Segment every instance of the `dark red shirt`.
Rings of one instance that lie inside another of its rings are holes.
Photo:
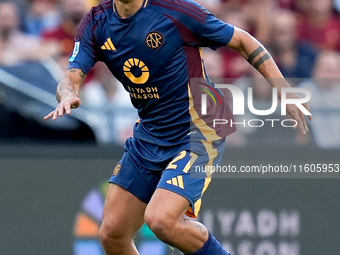
[[[306,17],[301,17],[299,21],[298,28],[298,37],[300,41],[306,42],[306,41],[311,43],[317,47],[322,49],[335,50],[340,50],[340,21],[337,17],[333,16],[327,21],[325,25],[321,26],[313,26]]]

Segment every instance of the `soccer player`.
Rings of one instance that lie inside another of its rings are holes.
[[[201,197],[211,180],[209,172],[194,178],[190,176],[196,166],[211,166],[219,163],[224,149],[226,136],[236,130],[232,128],[220,127],[214,129],[209,121],[211,117],[220,118],[225,116],[232,118],[230,110],[222,97],[223,109],[216,109],[213,103],[208,106],[208,118],[200,118],[200,92],[204,90],[222,96],[220,91],[216,90],[205,71],[201,55],[200,47],[209,47],[213,49],[223,46],[227,46],[237,51],[266,78],[273,87],[277,87],[280,93],[281,87],[289,87],[266,49],[255,39],[244,31],[219,20],[198,4],[190,0],[105,0],[85,15],[78,29],[74,50],[69,60],[70,64],[64,78],[58,85],[56,95],[59,103],[55,110],[44,118],[55,120],[65,114],[70,114],[71,109],[79,107],[81,103],[78,94],[87,73],[97,61],[103,61],[130,94],[132,103],[137,108],[140,119],[134,126],[134,136],[126,141],[124,155],[114,170],[104,206],[103,219],[99,235],[106,255],[134,255],[139,254],[131,240],[144,221],[158,238],[168,244],[177,248],[185,254],[206,255],[222,255],[228,253],[201,223],[185,218],[185,214],[192,217],[197,216],[201,205]],[[301,132],[306,133],[306,123],[303,113],[294,105],[287,105],[287,112],[290,117],[295,119]],[[200,78],[202,82],[193,83],[191,78]],[[299,98],[294,93],[290,98]]]

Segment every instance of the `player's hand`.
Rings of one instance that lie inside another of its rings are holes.
[[[49,114],[44,117],[44,121],[45,120],[52,118],[54,122],[57,118],[57,117],[61,117],[65,114],[69,114],[71,113],[71,109],[78,108],[81,104],[81,100],[74,94],[70,94],[70,95],[60,101],[60,102],[54,111],[50,112]]]
[[[304,134],[305,134],[309,132],[304,113],[294,104],[287,104],[286,107],[287,116],[292,119],[293,119],[297,122],[297,126],[293,128],[295,129],[297,128]],[[290,93],[290,95],[287,95],[287,98],[291,99],[300,98],[300,96],[299,95],[294,93]],[[310,113],[310,110],[306,102],[302,104]],[[308,114],[308,118],[311,122],[312,120],[312,116]]]

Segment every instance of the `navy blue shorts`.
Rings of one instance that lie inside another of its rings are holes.
[[[156,188],[162,188],[176,193],[187,199],[190,203],[191,208],[186,214],[191,217],[197,217],[199,211],[201,206],[201,198],[211,181],[211,174],[206,172],[201,172],[196,170],[206,166],[215,166],[220,163],[225,146],[225,139],[210,142],[202,141],[168,147],[160,146],[133,138],[129,138],[126,142],[124,155],[117,165],[109,182],[118,185],[127,190],[142,201],[148,204]]]

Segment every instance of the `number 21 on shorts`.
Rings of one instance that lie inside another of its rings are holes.
[[[166,169],[168,170],[172,169],[174,170],[178,168],[179,167],[183,168],[183,172],[186,173],[188,173],[191,167],[197,159],[199,157],[195,153],[186,151],[184,150],[185,151],[181,151],[169,164]]]

